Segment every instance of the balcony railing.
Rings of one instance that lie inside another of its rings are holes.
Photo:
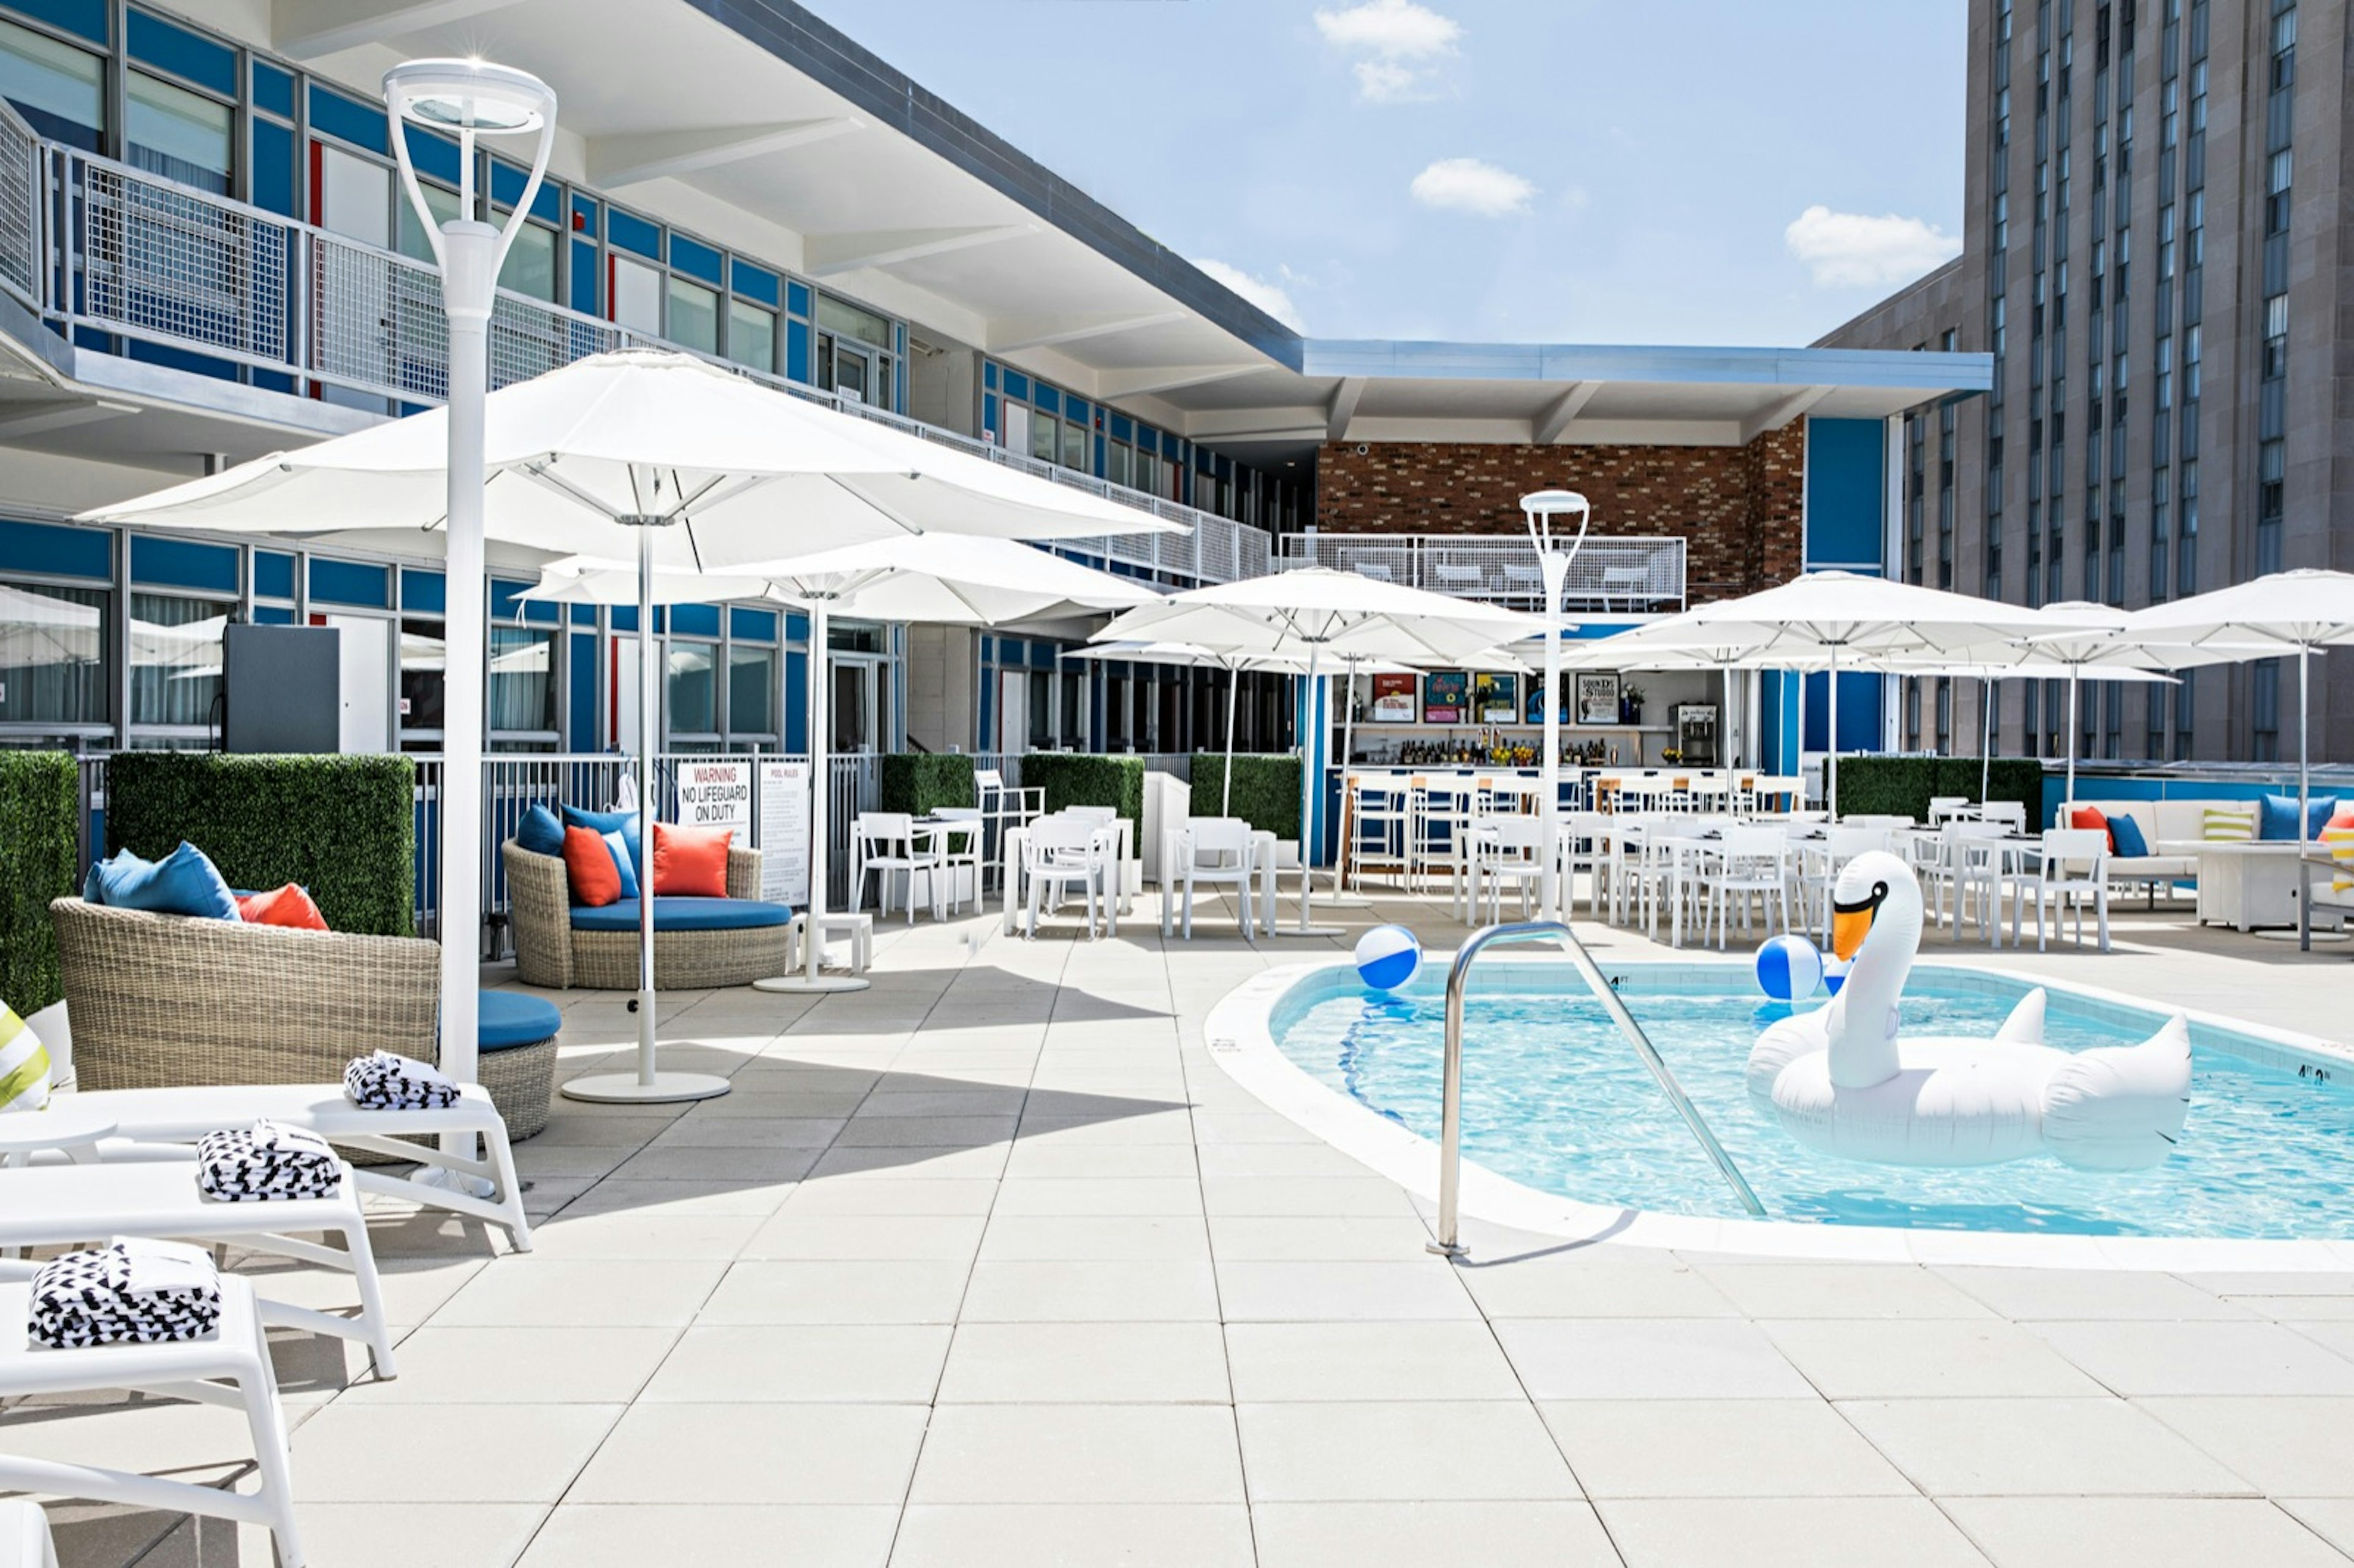
[[[438,270],[411,259],[40,138],[0,101],[0,285],[72,341],[76,327],[189,352],[245,366],[299,395],[328,387],[385,399],[387,408],[440,401],[447,394],[446,332]],[[1064,550],[1196,581],[1222,581],[1270,570],[1271,538],[1265,531],[844,397],[714,358],[722,367],[793,394],[1178,523],[1192,532],[1060,541]],[[639,344],[677,348],[615,323],[502,289],[491,327],[491,386],[503,387],[594,354]]]
[[[1349,571],[1434,592],[1490,601],[1531,610],[1542,609],[1543,587],[1535,551],[1525,536],[1378,534],[1346,535],[1318,533],[1286,537],[1283,567],[1313,565]],[[1680,611],[1686,607],[1686,540],[1674,537],[1588,537],[1571,561],[1563,601],[1569,609],[1638,613]]]

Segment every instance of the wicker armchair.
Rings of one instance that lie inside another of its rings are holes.
[[[382,1048],[429,1062],[438,1060],[440,945],[423,939],[299,930],[102,906],[67,897],[51,904],[80,1090],[340,1082],[349,1059]],[[518,1141],[546,1126],[556,1049],[553,1039],[538,1045],[484,1054],[476,1075]]]
[[[565,863],[560,857],[535,854],[509,841],[503,848],[518,979],[534,986],[635,991],[639,983],[638,931],[578,930],[571,926],[569,887]],[[656,989],[679,990],[738,986],[790,969],[790,927],[779,924],[739,928],[657,932],[654,942],[654,975]],[[760,853],[736,846],[728,852],[728,897],[748,900],[759,899]]]

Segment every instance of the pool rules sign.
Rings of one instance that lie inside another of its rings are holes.
[[[759,764],[758,843],[762,853],[762,897],[801,907],[807,905],[810,875],[811,768],[807,762],[763,762]]]

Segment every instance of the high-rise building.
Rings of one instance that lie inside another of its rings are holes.
[[[1902,422],[1899,563],[1908,579],[2031,604],[2083,599],[2135,608],[2296,567],[2354,568],[2354,362],[2343,350],[2354,327],[2354,250],[2349,243],[2348,5],[2325,0],[1969,0],[1964,253],[1823,339],[1828,346],[1990,351],[1995,378],[1984,399],[1916,410]],[[2084,689],[2076,745],[2089,758],[2273,761],[2296,753],[2296,672],[2287,661],[2202,669],[2175,687],[2097,683]],[[1907,744],[1972,750],[1980,723],[1975,683],[1908,682],[1899,726]],[[2354,654],[2314,664],[2313,742],[2316,759],[2354,760]],[[2063,692],[2009,682],[1999,715],[2001,745],[2051,756],[2065,743]]]

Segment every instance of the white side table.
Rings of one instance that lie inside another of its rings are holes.
[[[852,944],[851,974],[864,974],[871,965],[874,916],[871,912],[828,912],[817,917],[819,942],[829,945],[835,940],[846,937]],[[810,939],[808,929],[810,917],[806,910],[794,915],[790,929],[790,945],[795,956],[793,969],[806,969],[806,955],[801,945]],[[821,968],[824,963],[821,949]]]
[[[97,1144],[118,1132],[118,1122],[114,1117],[74,1107],[71,1095],[58,1097],[46,1110],[0,1115],[0,1166],[18,1168],[29,1165],[35,1154],[53,1150],[62,1150],[76,1163],[97,1163]]]

